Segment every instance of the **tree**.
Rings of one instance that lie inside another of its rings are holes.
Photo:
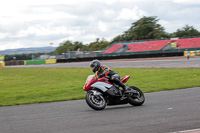
[[[88,46],[88,50],[90,51],[94,51],[101,50],[104,48],[105,48],[110,45],[110,42],[109,42],[104,39],[100,40],[98,37],[98,40],[97,38],[95,42],[91,42]]]
[[[177,30],[176,32],[172,33],[172,37],[187,37],[196,36],[200,36],[200,32],[192,26],[186,25],[184,25],[186,26],[182,28]]]
[[[54,54],[60,54],[64,53],[68,51],[75,51],[79,49],[80,47],[80,50],[83,46],[82,42],[79,42],[77,41],[73,43],[74,42],[68,40],[65,42],[60,44],[60,46],[56,48],[56,51],[55,49]]]
[[[159,20],[154,17],[145,17],[144,15],[144,17],[137,21],[131,24],[133,25],[126,31],[125,31],[123,35],[120,35],[114,38],[112,42],[121,41],[125,41],[138,40],[155,39],[159,39],[163,37],[168,37],[168,34],[165,32],[163,27],[159,24],[158,23]]]
[[[54,54],[60,54],[64,53],[68,51],[75,51],[79,49],[83,51],[92,51],[103,50],[101,49],[105,48],[110,45],[110,42],[109,42],[102,38],[102,39],[101,41],[98,37],[95,42],[91,42],[91,43],[87,45],[83,45],[83,43],[81,42],[77,42],[79,41],[73,42],[68,40],[65,42],[60,44],[60,45],[54,52]]]

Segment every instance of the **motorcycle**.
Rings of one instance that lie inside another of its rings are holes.
[[[119,86],[109,80],[109,77],[96,78],[95,75],[89,75],[83,88],[86,93],[87,93],[85,98],[86,102],[92,109],[97,110],[103,110],[108,104],[108,106],[113,105],[128,104],[128,103],[134,106],[140,106],[144,103],[145,99],[143,92],[138,88],[134,86],[127,86],[127,88],[123,94],[120,91]],[[130,76],[124,76],[121,80],[121,82],[125,83],[129,80]]]

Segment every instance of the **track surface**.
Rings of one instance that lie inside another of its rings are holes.
[[[0,107],[0,133],[103,133],[107,132],[112,133],[163,133],[193,129],[196,129],[200,127],[200,86],[195,88],[191,88],[179,90],[148,93],[145,94],[146,98],[146,101],[144,105],[139,107],[134,107],[128,104],[124,105],[116,106],[107,106],[105,110],[101,111],[95,111],[88,107],[84,100],[67,101],[63,102],[46,103],[29,105],[25,105],[5,107]]]

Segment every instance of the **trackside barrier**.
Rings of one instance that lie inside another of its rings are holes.
[[[24,65],[33,65],[46,64],[53,64],[57,62],[57,60],[55,59],[50,59],[46,60],[36,60],[24,61]]]
[[[56,59],[47,59],[49,60],[45,60],[45,64],[52,64],[56,63]]]
[[[4,62],[0,62],[0,67],[4,67],[5,65],[5,63]]]
[[[24,61],[6,61],[5,64],[6,66],[19,65],[24,65]]]
[[[29,61],[25,61],[25,63],[23,64],[28,65],[34,65],[45,64],[45,60],[33,60]]]
[[[200,56],[200,51],[199,50],[197,51],[184,51],[184,56]]]
[[[36,60],[22,61],[6,61],[5,63],[0,55],[0,67],[8,66],[17,65],[33,65],[48,64],[53,64],[57,62],[57,60],[55,59],[41,60]]]
[[[5,66],[4,57],[5,56],[0,56],[0,67],[4,67]]]
[[[197,55],[200,56],[200,51],[197,51]]]

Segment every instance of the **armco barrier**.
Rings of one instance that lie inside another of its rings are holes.
[[[45,64],[45,60],[35,60],[35,64],[39,65],[40,64]]]
[[[52,64],[56,63],[56,59],[47,59],[49,60],[45,60],[45,64]]]
[[[200,56],[200,51],[199,50],[197,51],[184,51],[184,56]]]
[[[33,60],[29,61],[25,61],[25,63],[23,64],[28,65],[34,65],[45,64],[45,60]]]
[[[8,66],[15,65],[24,65],[24,61],[6,61],[4,65]]]
[[[4,62],[0,62],[0,67],[4,67],[5,65],[5,63]]]
[[[190,55],[193,56],[195,56],[195,52],[194,51],[190,51]]]
[[[25,61],[24,65],[25,64],[28,65],[32,65],[33,63],[33,61]]]
[[[4,67],[5,65],[5,63],[4,62],[0,62],[0,67]]]
[[[5,65],[4,60],[4,56],[0,56],[0,67],[4,67]]]
[[[6,61],[5,63],[1,61],[0,62],[1,63],[0,66],[2,67],[6,65],[6,66],[17,65],[32,65],[47,64],[52,64],[57,62],[57,60],[55,59],[50,59],[48,60],[36,60],[22,61]]]
[[[195,56],[199,56],[200,55],[200,51],[195,51]]]
[[[197,51],[197,55],[200,56],[200,51]]]
[[[24,65],[34,65],[47,64],[51,64],[56,63],[57,60],[55,59],[50,59],[46,60],[36,60],[24,61]]]

